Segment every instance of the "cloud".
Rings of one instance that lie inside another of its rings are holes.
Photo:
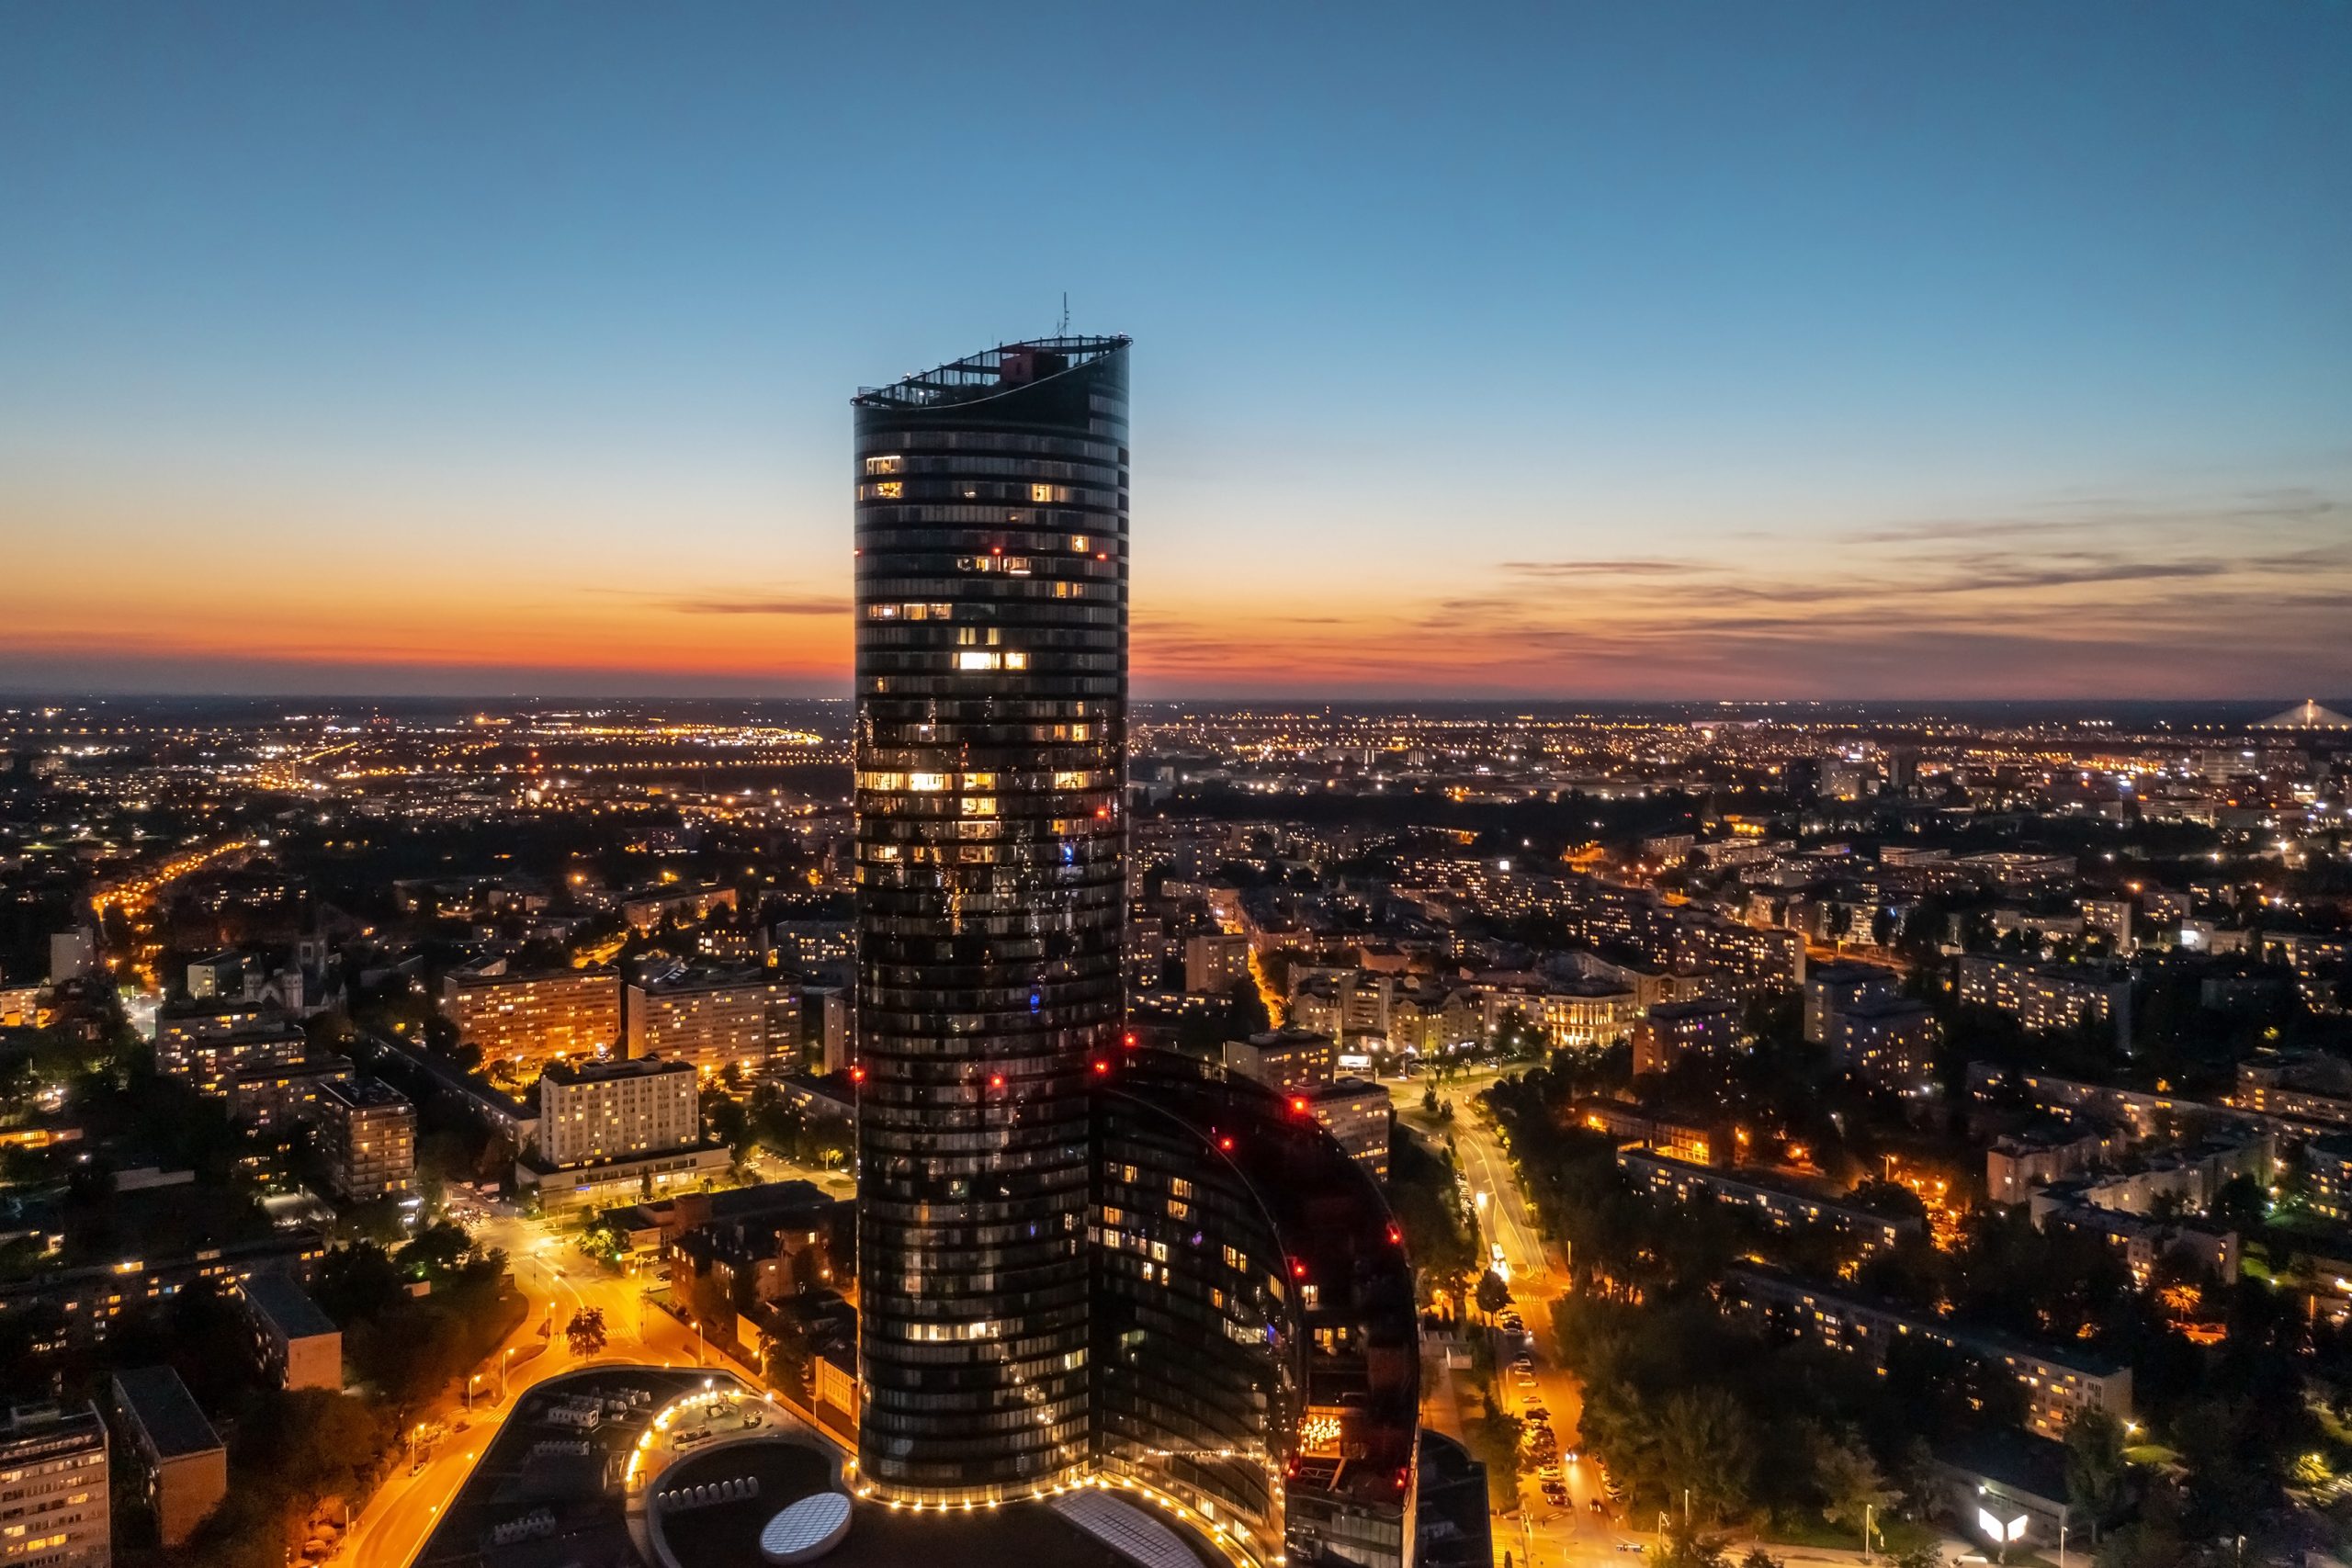
[[[667,606],[681,614],[730,615],[810,616],[847,616],[853,610],[852,601],[841,598],[791,598],[741,600],[673,600]]]
[[[1515,574],[1542,577],[1602,576],[1606,575],[1656,577],[1689,575],[1710,570],[1702,563],[1682,560],[1634,558],[1544,561],[1523,560],[1504,561],[1500,570]]]

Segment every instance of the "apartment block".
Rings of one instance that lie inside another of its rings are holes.
[[[458,1028],[461,1041],[478,1046],[488,1058],[517,1061],[528,1066],[562,1059],[584,1059],[615,1046],[622,1037],[620,982],[616,970],[595,968],[510,973],[477,969],[454,972],[444,978],[441,1012]]]
[[[109,1447],[106,1426],[93,1404],[68,1409],[53,1404],[24,1404],[12,1407],[0,1421],[0,1568],[107,1568],[111,1561]]]
[[[2015,1016],[2025,1029],[2037,1032],[2071,1031],[2092,1023],[2111,1033],[2118,1048],[2128,1052],[2132,1039],[2131,982],[2128,977],[2109,971],[2032,963],[2018,958],[1990,954],[1966,954],[1958,961],[1957,993],[1962,1004],[1998,1010]]]
[[[1741,1004],[1711,997],[1691,1000],[1660,1004],[1648,1010],[1634,1034],[1633,1067],[1636,1075],[1665,1072],[1690,1056],[1708,1057],[1747,1052],[1754,1043],[1745,1027]]]
[[[801,1000],[798,986],[755,966],[718,969],[680,969],[641,979],[626,987],[624,1001],[626,1055],[634,1058],[659,1055],[712,1075],[732,1066],[749,1074],[763,1070],[773,1057],[797,1058],[802,1037]]]
[[[1815,1340],[1830,1349],[1855,1355],[1881,1370],[1905,1340],[1934,1345],[1964,1358],[1981,1376],[2013,1379],[2026,1398],[2026,1428],[2044,1438],[2060,1438],[2076,1413],[2098,1408],[2125,1422],[2133,1417],[2132,1369],[2075,1349],[2043,1346],[1825,1289],[1796,1277],[1748,1267],[1735,1267],[1727,1271],[1717,1300],[1725,1313],[1772,1329]]]
[[[1376,1179],[1385,1182],[1390,1164],[1391,1100],[1387,1089],[1357,1078],[1343,1078],[1329,1083],[1300,1087],[1289,1092],[1293,1112],[1313,1116],[1351,1157]]]
[[[1255,1033],[1245,1040],[1225,1042],[1223,1058],[1226,1070],[1285,1094],[1331,1083],[1336,1066],[1336,1048],[1331,1035],[1295,1027]]]
[[[415,1108],[404,1096],[379,1079],[358,1078],[346,1083],[328,1083],[320,1087],[317,1101],[320,1145],[327,1162],[329,1180],[338,1196],[351,1202],[408,1193],[414,1190]]]
[[[689,1063],[647,1057],[617,1062],[555,1065],[539,1080],[540,1107],[539,1141],[544,1163],[558,1168],[683,1148],[700,1142],[699,1085],[695,1068]]]
[[[297,1281],[279,1272],[259,1272],[243,1283],[241,1298],[254,1334],[257,1361],[277,1388],[291,1390],[306,1389],[342,1390],[342,1332]]]
[[[226,1495],[227,1470],[224,1446],[175,1371],[167,1365],[116,1371],[110,1378],[116,1412],[123,1427],[132,1461],[165,1548],[181,1547]]]
[[[1636,1190],[1684,1206],[1706,1200],[1757,1214],[1775,1229],[1792,1232],[1814,1231],[1833,1235],[1866,1252],[1895,1246],[1904,1236],[1921,1234],[1925,1224],[1917,1217],[1885,1215],[1787,1184],[1752,1177],[1743,1177],[1665,1156],[1625,1148],[1618,1153],[1616,1164]]]

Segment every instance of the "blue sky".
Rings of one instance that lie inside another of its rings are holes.
[[[91,4],[0,10],[0,529],[17,614],[0,626],[0,688],[839,692],[846,681],[848,392],[1056,321],[1136,335],[1137,688],[1161,694],[1683,695],[2329,694],[2352,679],[2352,11],[2339,6],[1333,7],[242,6],[218,12]],[[709,615],[718,597],[775,613]]]

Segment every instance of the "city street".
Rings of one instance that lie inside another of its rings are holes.
[[[360,1515],[335,1562],[359,1568],[407,1568],[492,1433],[521,1393],[549,1377],[601,1362],[687,1365],[718,1360],[692,1330],[641,1301],[649,1278],[610,1275],[541,1224],[494,1214],[473,1224],[476,1242],[506,1249],[516,1286],[530,1304],[524,1321],[476,1379],[470,1412],[463,1396],[453,1397],[429,1419],[442,1433],[424,1451],[422,1469],[399,1471],[381,1487]],[[608,1338],[604,1352],[586,1359],[573,1356],[563,1330],[574,1313],[585,1307],[602,1309]],[[507,1365],[505,1398],[499,1397],[501,1362]]]

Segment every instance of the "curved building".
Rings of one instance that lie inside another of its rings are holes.
[[[1318,1124],[1309,1102],[1170,1053],[1124,1053],[1100,1079],[1097,1125],[1101,1165],[1094,1333],[1097,1462],[1104,1478],[1142,1483],[1191,1509],[1254,1561],[1399,1568],[1411,1562],[1415,1513],[1419,1363],[1413,1276],[1400,1234],[1375,1180]]]
[[[1089,1305],[1090,1077],[1115,1043],[1123,1020],[1124,772],[1127,673],[1127,338],[1063,337],[1004,345],[855,397],[857,956],[861,1472],[884,1496],[940,1503],[1015,1496],[1086,1472],[1091,1455]]]

